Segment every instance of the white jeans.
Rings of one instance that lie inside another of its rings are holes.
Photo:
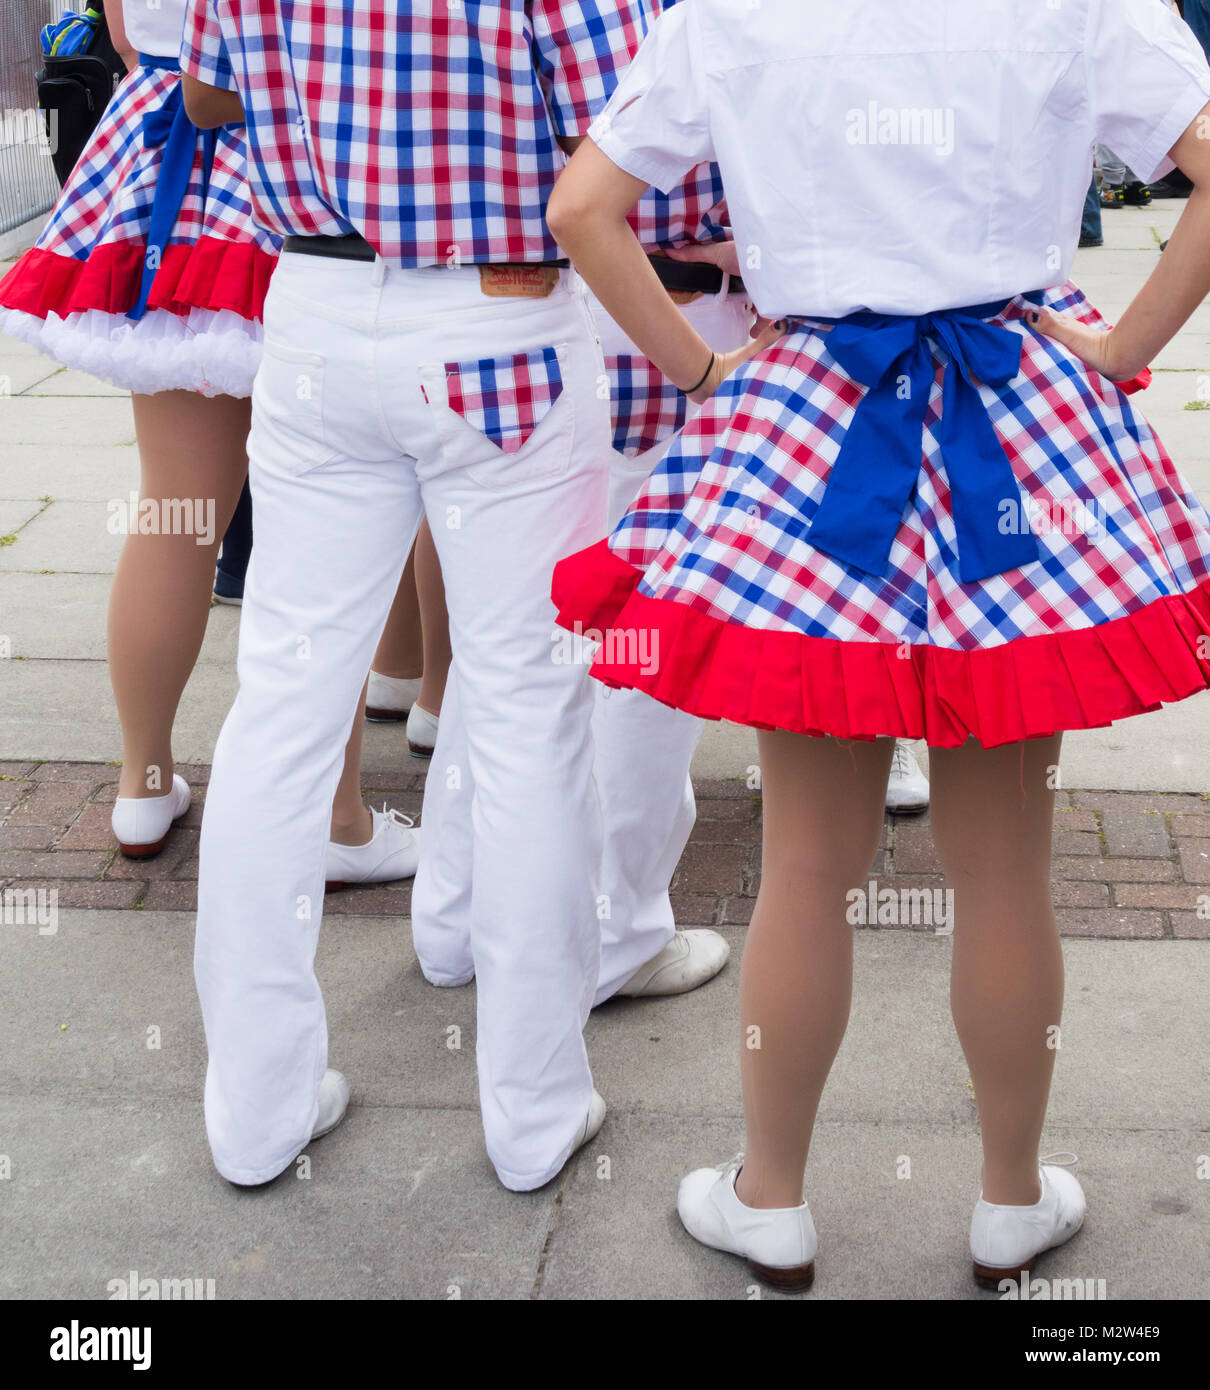
[[[634,973],[672,940],[676,928],[668,889],[695,823],[696,809],[690,767],[702,730],[702,722],[636,691],[613,690],[595,684],[596,707],[593,718],[597,778],[605,820],[602,871],[602,956],[595,1005],[612,996]],[[687,318],[715,351],[728,351],[748,340],[754,313],[744,295],[720,293],[683,306]],[[672,444],[671,438],[635,458],[612,451],[610,470],[610,527],[617,524]],[[606,358],[640,353],[591,294],[589,298]]]
[[[581,288],[568,272],[548,299],[487,298],[474,269],[409,271],[286,253],[274,274],[265,311],[265,357],[255,385],[249,456],[258,527],[240,624],[239,693],[217,745],[202,832],[195,969],[209,1051],[205,1121],[217,1168],[231,1180],[255,1184],[282,1172],[311,1139],[327,1057],[326,1015],[313,964],[322,911],[330,809],[360,691],[424,508],[429,518],[445,577],[461,723],[458,753],[438,747],[423,811],[424,856],[455,823],[469,918],[469,952],[478,983],[477,1056],[487,1151],[504,1185],[527,1190],[548,1181],[568,1158],[590,1105],[591,1079],[581,1031],[595,992],[600,950],[596,909],[601,824],[589,750],[593,700],[583,666],[553,662],[550,574],[559,557],[597,541],[605,530],[609,405],[600,397],[601,358]],[[514,354],[530,354],[563,388],[524,446],[508,453],[451,406],[455,380],[463,382],[462,405],[485,383],[475,372],[492,358],[506,382]],[[432,896],[422,861],[416,897]]]

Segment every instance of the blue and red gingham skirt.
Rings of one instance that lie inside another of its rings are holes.
[[[143,118],[163,105],[180,81],[179,73],[140,65],[129,74],[115,94],[58,199],[39,238],[0,282],[0,330],[125,389],[145,392],[178,389],[247,396],[260,359],[262,306],[280,246],[277,239],[254,224],[246,176],[246,154],[242,127],[219,129],[211,167],[205,169],[200,140],[188,186],[151,290],[147,313],[136,323],[126,317],[137,301],[144,268],[153,200],[164,150],[145,144]]]
[[[682,432],[610,539],[559,564],[553,590],[561,625],[601,640],[592,674],[609,686],[634,688],[701,717],[841,738],[909,737],[947,748],[974,738],[987,747],[1114,722],[1210,688],[1210,518],[1126,393],[1088,368],[1024,322],[1031,305],[1018,298],[989,322],[1023,337],[1021,372],[1007,387],[979,389],[1020,491],[1020,523],[1038,536],[1038,561],[977,583],[960,582],[951,494],[936,435],[942,402],[943,362],[940,357],[925,422],[919,475],[882,576],[859,571],[811,547],[810,528],[864,389],[829,355],[827,329],[807,321],[741,369]],[[1073,286],[1046,292],[1046,305],[1100,326],[1098,314]]]

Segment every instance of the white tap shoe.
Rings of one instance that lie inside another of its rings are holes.
[[[718,1168],[703,1168],[689,1173],[678,1186],[677,1211],[687,1232],[702,1244],[745,1258],[751,1271],[762,1281],[784,1292],[804,1291],[813,1284],[818,1240],[807,1202],[790,1209],[757,1209],[746,1207],[735,1194],[735,1183],[744,1157],[740,1155]]]
[[[410,755],[416,759],[430,759],[436,746],[439,723],[439,716],[433,714],[414,703],[408,716],[406,730]]]
[[[617,992],[616,997],[657,997],[682,994],[697,988],[718,974],[729,959],[730,946],[720,934],[708,929],[693,929],[676,932],[672,941],[659,953],[638,970]]]
[[[371,670],[369,674],[365,707],[365,717],[372,722],[401,722],[405,720],[417,697],[421,683],[419,679],[387,677]]]
[[[329,841],[325,864],[325,891],[334,891],[346,886],[387,882],[410,878],[416,873],[420,854],[420,833],[411,818],[384,806],[382,811],[372,810],[373,835],[365,845],[349,846]]]
[[[123,855],[132,858],[148,858],[163,850],[172,823],[187,812],[191,803],[190,787],[179,774],[174,774],[172,788],[166,795],[144,798],[116,797],[111,817],[111,826]]]
[[[886,809],[894,814],[917,813],[927,809],[930,801],[930,784],[907,743],[898,739],[895,744],[894,756],[886,796]]]
[[[983,1287],[997,1289],[1003,1280],[1020,1281],[1023,1271],[1028,1270],[1037,1256],[1067,1242],[1081,1229],[1086,1213],[1086,1199],[1079,1181],[1066,1167],[1044,1163],[1040,1165],[1042,1193],[1039,1203],[1029,1206],[998,1205],[988,1203],[980,1196],[972,1216],[970,1242],[976,1281]]]

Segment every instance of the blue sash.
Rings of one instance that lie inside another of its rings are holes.
[[[164,150],[152,202],[143,271],[138,299],[126,316],[138,322],[145,314],[151,289],[188,188],[199,137],[202,142],[204,199],[217,141],[217,130],[200,131],[190,120],[184,106],[182,88],[178,82],[171,89],[160,107],[147,113],[143,121],[143,139],[146,147],[153,148],[163,145]],[[139,64],[144,67],[179,72],[179,59],[139,53]]]
[[[961,582],[972,584],[1032,563],[1040,558],[1036,536],[1018,526],[1000,530],[1006,500],[1019,518],[1021,491],[974,381],[1001,388],[1018,376],[1023,343],[1019,334],[984,322],[1002,312],[1010,301],[915,316],[893,316],[859,312],[840,320],[811,319],[835,325],[827,336],[827,348],[852,379],[870,388],[856,411],[806,539],[816,549],[865,573],[885,577],[894,540],[917,485],[922,455],[922,432],[936,369],[929,339],[942,344],[948,354],[938,439],[951,491]],[[1041,291],[1025,297],[1041,303]]]

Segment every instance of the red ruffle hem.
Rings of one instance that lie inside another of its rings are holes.
[[[902,656],[897,645],[822,638],[723,621],[687,603],[649,598],[638,591],[641,572],[618,558],[604,541],[562,560],[555,569],[552,593],[562,628],[606,637],[590,673],[609,687],[638,689],[663,703],[705,719],[726,720],[753,727],[856,740],[890,737],[925,740],[932,747],[957,747],[974,738],[988,748],[1072,730],[1102,727],[1210,689],[1210,580],[1188,594],[1170,596],[1097,627],[1017,639],[1002,646],[963,652],[918,645]]]
[[[137,302],[146,248],[139,241],[105,243],[81,260],[36,247],[26,252],[0,282],[0,306],[45,319],[50,313],[63,318],[93,309],[116,315],[125,314]],[[148,307],[186,317],[192,309],[229,310],[250,321],[260,321],[276,257],[249,242],[236,242],[205,236],[193,244],[168,245],[152,287]]]

